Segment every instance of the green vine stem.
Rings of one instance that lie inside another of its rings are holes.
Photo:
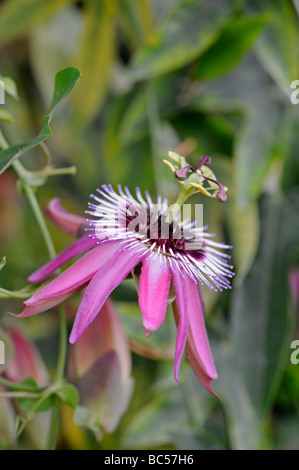
[[[16,161],[12,164],[14,169],[21,181],[26,195],[39,227],[45,242],[49,256],[52,260],[56,255],[55,248],[50,234],[33,188],[28,182],[26,178],[27,174],[27,171],[20,161]],[[66,360],[67,346],[67,325],[64,307],[60,304],[59,311],[60,322],[59,339],[59,349],[54,386],[59,385],[63,380]],[[52,417],[51,432],[51,436],[49,436],[49,442],[54,434],[53,429],[57,427],[57,414],[53,409]],[[1,137],[1,143],[3,148],[8,148],[8,145],[2,134]],[[43,394],[38,401],[38,405],[47,398],[49,392]],[[37,408],[36,404],[31,411],[32,414]],[[22,431],[25,424],[25,421],[21,427]]]
[[[0,377],[0,385],[2,385],[7,388],[11,390],[27,392],[41,392],[46,388],[42,387],[37,387],[36,385],[32,385],[27,383],[16,383],[2,377]]]

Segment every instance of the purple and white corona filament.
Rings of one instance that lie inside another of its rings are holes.
[[[119,186],[117,192],[111,186],[104,185],[93,197],[87,212],[92,218],[89,223],[81,217],[69,213],[60,207],[58,198],[52,201],[47,210],[48,215],[52,221],[72,234],[78,233],[81,237],[55,258],[30,276],[29,281],[40,282],[74,257],[83,254],[79,259],[30,298],[24,302],[25,308],[19,317],[28,317],[47,310],[64,301],[79,291],[85,289],[73,326],[70,337],[70,343],[76,342],[100,311],[104,303],[112,291],[132,272],[141,266],[138,288],[139,303],[144,327],[148,331],[154,331],[162,325],[166,314],[170,288],[174,288],[176,298],[172,304],[177,324],[174,376],[178,380],[180,363],[185,350],[192,367],[204,386],[213,394],[210,384],[217,375],[205,327],[204,308],[200,286],[205,285],[216,291],[230,288],[230,278],[234,276],[228,263],[229,255],[220,251],[231,247],[212,240],[213,235],[206,233],[206,227],[198,226],[189,219],[181,220],[176,206],[168,207],[167,201],[159,196],[155,205],[147,191],[143,196],[137,187],[135,199],[127,188],[123,189]]]
[[[145,190],[145,199],[142,195],[140,189],[136,188],[136,200],[126,186],[124,190],[118,185],[118,194],[111,186],[103,185],[101,189],[97,190],[98,195],[90,195],[96,203],[90,203],[88,214],[99,219],[90,221],[92,236],[102,244],[109,240],[119,241],[119,250],[131,251],[143,258],[146,253],[146,259],[156,263],[158,257],[162,269],[169,269],[173,272],[177,271],[183,278],[187,275],[196,283],[205,284],[212,289],[221,291],[230,287],[229,279],[233,276],[232,267],[225,261],[231,257],[218,249],[230,249],[230,246],[210,240],[216,235],[206,233],[207,227],[197,226],[196,221],[190,223],[190,218],[181,221],[179,212],[171,223],[169,219],[170,211],[167,198],[162,199],[159,195],[156,204],[154,204],[149,193]]]

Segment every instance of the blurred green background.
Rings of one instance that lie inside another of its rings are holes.
[[[220,241],[232,243],[235,274],[232,291],[218,294],[203,289],[208,330],[219,378],[213,385],[222,402],[211,397],[199,383],[187,362],[183,363],[180,384],[173,380],[173,361],[168,352],[174,342],[175,330],[171,313],[159,332],[144,339],[136,292],[129,281],[114,292],[113,299],[133,349],[133,373],[136,383],[132,402],[115,433],[97,442],[89,432],[72,429],[69,412],[65,411],[59,444],[61,448],[176,449],[299,449],[299,364],[291,364],[291,342],[299,337],[297,286],[290,288],[290,273],[299,263],[299,106],[291,102],[292,82],[299,79],[299,0],[88,0],[77,2],[70,0],[5,0],[0,4],[0,76],[11,77],[17,85],[19,100],[7,95],[4,108],[9,114],[0,126],[10,144],[24,142],[38,134],[52,97],[55,73],[67,66],[78,66],[82,76],[72,93],[58,108],[51,124],[53,135],[47,142],[55,167],[77,166],[77,174],[52,177],[35,191],[42,207],[50,198],[59,196],[67,209],[83,215],[90,196],[103,183],[120,184],[149,190],[153,197],[159,193],[174,201],[179,188],[170,171],[162,162],[170,149],[187,156],[191,165],[198,166],[201,155],[209,155],[217,178],[229,189],[226,204],[195,195],[191,201],[204,204],[204,222]],[[6,255],[7,263],[0,273],[1,287],[12,290],[26,286],[26,277],[49,258],[26,198],[17,189],[15,172],[10,168],[0,178],[0,258]],[[50,369],[56,360],[57,316],[51,312],[21,322],[40,349]],[[21,158],[27,168],[35,170],[43,166],[45,158],[41,149],[37,148]],[[7,324],[7,311],[21,312],[21,301],[1,299],[0,323]],[[49,224],[57,251],[66,247],[72,240]]]

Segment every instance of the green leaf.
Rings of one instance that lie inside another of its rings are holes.
[[[28,391],[37,393],[41,392],[41,388],[32,377],[30,377],[24,381],[17,384],[20,390]],[[26,411],[31,411],[32,409],[40,399],[40,396],[35,398],[20,398],[19,401],[21,407]],[[51,394],[45,398],[35,410],[35,412],[41,412],[49,410],[53,406],[54,402],[53,394]]]
[[[130,80],[145,80],[165,74],[185,66],[196,59],[215,42],[218,37],[219,31],[227,22],[231,14],[233,3],[225,0],[220,1],[212,0],[208,2],[201,0],[183,0],[177,8],[176,6],[160,27],[150,38],[146,45],[141,47],[133,58],[129,73]]]
[[[44,387],[42,387],[38,386],[34,379],[31,377],[21,382],[14,382],[1,377],[1,384],[5,386],[5,387],[14,391],[20,391],[38,393],[44,390]]]
[[[33,28],[37,26],[54,14],[57,10],[73,1],[74,0],[10,0],[1,5],[0,28],[0,43],[4,43],[16,39],[23,35],[31,32]]]
[[[27,142],[10,146],[0,152],[0,175],[18,159],[25,153],[32,149],[50,137],[52,134],[49,124],[56,106],[68,95],[75,85],[80,77],[80,73],[79,70],[73,67],[67,67],[56,74],[54,92],[52,102],[50,108],[50,114],[44,116],[42,128],[37,137]]]
[[[286,363],[289,359],[290,345],[293,335],[291,329],[292,323],[289,312],[288,303],[289,296],[288,275],[289,263],[295,263],[299,258],[299,223],[297,214],[299,210],[299,191],[292,191],[287,196],[280,196],[278,200],[273,200],[269,197],[264,197],[261,203],[260,213],[261,221],[261,237],[259,250],[252,268],[246,277],[242,285],[234,288],[231,317],[233,318],[234,336],[236,340],[237,348],[236,353],[247,390],[256,409],[260,415],[264,415],[272,404],[277,392]]]
[[[66,384],[59,388],[59,389],[56,393],[61,403],[70,405],[74,410],[77,406],[79,398],[78,391],[75,386],[74,386],[70,384]]]
[[[5,149],[0,152],[0,175],[19,158],[24,154],[35,147],[48,138],[52,135],[51,130],[49,125],[50,117],[48,114],[48,116],[44,116],[43,121],[43,125],[41,131],[38,136],[34,139],[30,140],[29,142],[13,145]]]
[[[73,121],[76,129],[84,128],[95,115],[100,108],[106,95],[111,77],[112,66],[115,58],[115,40],[113,20],[114,11],[112,0],[90,0],[86,5],[84,12],[84,28],[76,63],[77,63],[82,73],[82,79],[75,96],[73,100]]]
[[[269,15],[255,15],[250,17],[243,17],[234,19],[224,27],[217,41],[201,56],[196,75],[198,79],[211,79],[225,73],[237,64],[244,54],[249,50],[269,19]]]
[[[52,115],[56,107],[72,90],[76,84],[79,80],[81,75],[80,71],[74,67],[67,67],[56,74],[55,78],[55,82],[54,91],[52,102],[50,107],[49,114]]]
[[[34,412],[38,413],[47,411],[53,407],[55,403],[55,398],[54,394],[52,394],[44,399],[35,409],[34,407]],[[18,401],[20,405],[24,411],[31,412],[32,408],[36,405],[39,398],[19,398]]]

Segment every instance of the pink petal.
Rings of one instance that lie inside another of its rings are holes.
[[[200,365],[203,370],[211,379],[217,379],[217,374],[212,356],[205,326],[204,311],[204,305],[201,294],[199,285],[194,283],[190,277],[186,278],[184,283],[185,287],[186,296],[188,300],[188,305],[190,321],[190,339],[188,335],[188,341],[197,355]]]
[[[102,430],[109,434],[115,431],[119,423],[121,417],[128,407],[133,393],[134,380],[130,377],[125,381],[122,380],[121,373],[121,365],[115,351],[111,350],[97,360],[95,364],[91,367],[77,384],[80,398],[80,403],[90,411],[88,423],[91,427],[95,425],[96,429],[100,425]],[[100,439],[99,432],[96,436]]]
[[[52,260],[40,268],[28,277],[28,281],[33,282],[39,282],[51,274],[60,267],[67,262],[72,258],[90,249],[94,248],[97,244],[98,240],[91,237],[87,235],[83,236],[85,237],[80,238],[73,243],[67,248]]]
[[[110,351],[115,351],[119,360],[121,367],[121,376],[125,379],[129,377],[131,372],[131,356],[128,342],[126,338],[114,308],[112,301],[108,297],[93,323],[92,328],[88,328],[85,334],[75,343],[71,349],[71,364],[73,369],[72,376],[80,378],[90,369],[99,358],[104,356]]]
[[[174,376],[176,381],[178,381],[180,363],[183,355],[186,343],[188,333],[189,329],[189,302],[187,290],[186,280],[187,278],[192,279],[187,275],[183,278],[179,271],[177,270],[174,272],[173,270],[173,283],[176,294],[176,297],[180,313],[179,317],[176,342],[175,357]]]
[[[92,325],[70,349],[69,362],[69,372],[71,380],[78,386],[81,405],[88,408],[90,412],[89,425],[100,423],[107,433],[113,432],[116,428],[122,415],[128,408],[133,391],[134,381],[131,375],[131,355],[129,345],[111,301],[109,297],[94,320]]]
[[[39,385],[46,385],[49,381],[49,379],[46,367],[38,351],[35,347],[21,332],[14,328],[8,330],[14,345],[15,353],[8,365],[5,371],[5,375],[9,380],[17,382],[23,381],[32,376]]]
[[[185,351],[191,366],[199,379],[208,391],[217,396],[211,388],[211,380],[218,378],[210,348],[205,325],[204,316],[204,306],[199,285],[196,285],[192,279],[187,276],[182,282],[184,282],[186,302],[189,314],[190,323],[187,341]],[[173,304],[173,309],[177,322],[182,313],[182,306],[177,295],[177,299]]]
[[[212,379],[217,379],[217,373],[214,374],[213,377],[206,373],[205,369],[202,367],[200,358],[198,355],[195,341],[192,333],[190,328],[188,336],[185,352],[189,362],[193,370],[201,382],[207,390],[217,398],[219,399],[219,396],[213,391],[211,387],[211,383]]]
[[[60,204],[60,198],[53,198],[50,202],[46,208],[44,209],[47,216],[52,223],[60,229],[66,233],[73,237],[77,237],[79,229],[82,225],[87,227],[88,225],[87,219],[85,217],[76,215],[69,212],[62,208]]]
[[[215,367],[206,331],[204,313],[204,305],[201,294],[199,285],[195,285],[193,281],[190,281],[190,286],[189,293],[192,299],[190,307],[190,344],[195,353],[197,353],[199,362],[202,368],[211,379],[216,379],[218,376]]]
[[[165,264],[163,255],[159,255],[154,259],[147,259],[143,260],[139,288],[139,303],[143,318],[143,324],[147,330],[155,330],[160,327],[164,320],[167,308],[167,303],[171,277],[171,271],[168,264]]]
[[[82,289],[95,274],[101,266],[106,264],[118,249],[113,242],[105,242],[90,251],[70,267],[25,302],[26,307],[21,314],[15,316],[23,318],[37,314],[49,309],[64,301],[77,292]]]
[[[102,307],[109,295],[127,276],[132,270],[141,260],[140,256],[129,251],[118,251],[104,264],[101,265],[101,267],[90,283],[85,292],[77,313],[70,337],[70,342],[75,343],[94,319]]]
[[[26,305],[26,302],[24,302],[25,306],[24,310],[19,314],[15,314],[8,312],[13,316],[19,318],[24,318],[32,316],[48,310],[67,300],[81,290],[87,285],[88,281],[87,282],[80,284],[73,288],[65,292],[51,296],[50,295],[36,300],[33,303]]]

